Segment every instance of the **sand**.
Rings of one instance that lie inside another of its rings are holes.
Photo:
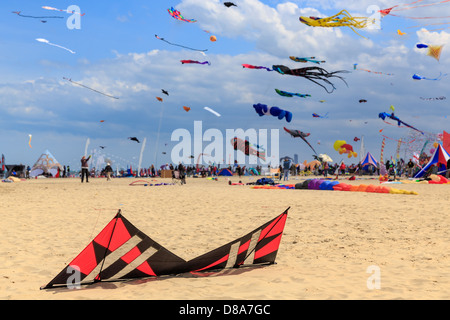
[[[416,191],[418,195],[364,193],[360,192],[297,190],[258,190],[245,186],[229,186],[227,177],[219,177],[218,181],[189,178],[185,186],[129,186],[132,181],[172,182],[168,179],[124,178],[107,181],[103,178],[90,179],[88,184],[74,178],[62,179],[36,179],[11,183],[0,183],[0,300],[34,299],[46,300],[73,299],[140,299],[163,300],[231,299],[284,300],[337,299],[448,299],[450,295],[450,231],[449,204],[450,184],[438,185],[412,183],[395,185],[399,189]],[[182,258],[190,259],[246,234],[284,211],[289,206],[290,210],[275,265],[259,268],[229,271],[216,276],[202,277],[184,275],[123,283],[100,283],[77,290],[39,290],[62,270],[103,228],[114,216],[118,210],[139,229]],[[350,181],[341,179],[348,184],[379,184],[378,180],[362,180]],[[305,177],[291,178],[289,183],[300,183]],[[243,182],[255,181],[255,177],[244,177]],[[378,275],[379,287],[372,281]],[[231,181],[237,182],[240,178],[232,176]]]

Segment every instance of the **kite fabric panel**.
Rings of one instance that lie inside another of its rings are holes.
[[[289,207],[281,214],[244,236],[214,250],[189,261],[184,260],[168,250],[149,237],[137,228],[122,215],[120,209],[116,215],[106,226],[57,276],[41,289],[90,284],[103,281],[119,281],[168,275],[209,270],[215,270],[233,267],[274,263],[287,217]],[[76,270],[79,274],[78,280],[74,275]]]

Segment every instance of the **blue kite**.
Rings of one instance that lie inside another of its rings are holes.
[[[259,116],[272,115],[270,116],[278,117],[279,121],[285,118],[287,122],[291,122],[292,118],[292,113],[289,111],[283,110],[278,107],[274,106],[270,107],[264,104],[259,103],[257,104],[252,105]]]

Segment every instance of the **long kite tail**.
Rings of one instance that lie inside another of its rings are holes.
[[[156,38],[165,42],[171,45],[180,47],[191,50],[196,51],[204,52],[208,50],[206,49],[197,49],[189,47],[183,45],[177,44],[170,42],[163,38],[162,38],[155,34],[155,36]]]
[[[72,83],[85,88],[93,91],[108,97],[115,99],[119,99],[120,98],[104,93],[99,91],[92,88],[88,87],[84,85],[71,80],[71,79],[63,77],[63,79],[68,81]]]

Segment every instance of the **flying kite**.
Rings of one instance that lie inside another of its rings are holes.
[[[242,64],[243,68],[256,69],[264,69],[268,71],[273,71],[272,69],[262,66],[256,66],[248,64]]]
[[[420,99],[429,101],[436,100],[444,100],[447,98],[444,96],[440,96],[442,97],[432,97],[428,98],[420,97]]]
[[[444,18],[448,18],[446,17],[426,17],[422,16],[416,17],[405,16],[401,16],[391,13],[394,12],[403,11],[412,9],[416,8],[427,7],[435,5],[447,3],[449,2],[448,0],[444,0],[437,2],[418,5],[414,5],[424,0],[416,0],[416,1],[406,4],[401,4],[385,9],[379,10],[380,13],[383,18],[387,15],[410,19],[423,19]]]
[[[16,14],[21,17],[29,18],[40,19],[46,19],[59,18],[63,18],[65,17],[57,16],[35,16],[25,15],[21,14],[21,11],[13,11],[12,13]],[[41,22],[45,23],[46,21],[41,20]]]
[[[339,152],[339,154],[347,153],[348,154],[348,158],[351,158],[352,156],[357,157],[357,153],[355,152],[354,151],[352,146],[346,143],[346,141],[342,140],[336,140],[333,146],[335,150]]]
[[[204,109],[210,112],[218,117],[222,116],[219,114],[219,113],[208,107],[204,107]]]
[[[376,74],[392,76],[394,74],[381,72],[369,70],[367,69],[357,68],[357,67],[358,64],[356,62],[353,66],[353,69],[356,70],[366,71],[367,72]]]
[[[163,102],[163,99],[160,97],[156,97],[157,100],[161,102]]]
[[[170,15],[174,18],[181,21],[192,23],[196,22],[196,20],[192,19],[185,19],[178,10],[176,10],[172,7],[169,9],[167,9]]]
[[[149,237],[125,218],[119,209],[115,216],[93,240],[69,263],[46,285],[40,289],[49,289],[57,287],[63,287],[72,288],[107,281],[118,281],[148,278],[185,273],[193,273],[217,271],[226,269],[274,264],[287,218],[289,207],[284,212],[271,219],[249,233],[198,257],[187,261],[179,257]]]
[[[335,77],[340,79],[347,85],[344,78],[335,74],[349,72],[344,70],[340,71],[329,72],[324,69],[320,67],[312,66],[314,67],[308,67],[296,69],[291,69],[283,65],[273,65],[272,68],[275,72],[276,71],[281,74],[286,74],[295,76],[299,76],[307,79],[313,82],[322,87],[329,93],[333,92],[336,88],[332,82],[328,80],[328,78]],[[333,88],[330,92],[325,86],[315,80],[323,81]]]
[[[183,64],[206,64],[210,65],[212,64],[208,61],[201,62],[193,60],[181,60],[179,61]]]
[[[439,73],[441,74],[436,78],[429,78],[425,77],[415,74],[411,77],[415,80],[431,80],[435,81],[442,80],[440,79],[444,76],[446,76],[446,74]]]
[[[396,116],[395,117],[394,113],[389,114],[385,112],[381,112],[383,113],[379,113],[379,118],[381,118],[384,122],[386,118],[389,118],[393,120],[397,121],[399,127],[401,124],[405,125],[405,126],[417,131],[423,134],[425,133],[412,126],[402,121]]]
[[[29,134],[29,147],[32,148],[31,143],[32,136],[33,135]]]
[[[321,116],[319,114],[315,113],[314,113],[311,115],[315,118],[328,118],[328,111],[325,115]]]
[[[71,14],[80,14],[78,15],[83,16],[86,14],[84,13],[82,14],[75,11],[76,10],[70,11],[66,9],[65,10],[63,9],[59,9],[52,7],[46,6],[42,6],[43,9],[55,11],[64,12]]]
[[[407,34],[403,32],[398,29],[397,32],[397,34],[401,36],[405,35]]]
[[[129,137],[127,138],[133,141],[137,141],[135,142],[139,143],[141,142],[137,139],[139,138],[133,137]]]
[[[356,142],[360,140],[360,138],[356,137],[355,136],[353,140]]]
[[[368,101],[364,99],[360,99],[359,102],[360,103],[365,103]]]
[[[374,19],[371,19],[367,17],[353,17],[345,10],[343,10],[338,13],[332,16],[324,18],[314,17],[307,17],[303,16],[299,17],[300,22],[308,26],[317,27],[348,27],[357,34],[359,35],[354,28],[361,29],[366,27],[369,22],[374,23]]]
[[[155,36],[156,38],[165,42],[171,45],[180,47],[191,50],[196,51],[202,52],[204,54],[205,51],[207,51],[207,49],[197,49],[193,48],[178,44],[173,43],[168,41],[163,38],[162,38],[155,34]]]
[[[417,44],[416,47],[420,49],[426,48],[428,49],[427,54],[427,55],[432,57],[439,61],[443,45],[431,45],[421,44]]]
[[[61,48],[68,51],[73,54],[75,54],[75,52],[69,49],[62,46],[51,43],[47,40],[42,38],[36,38],[37,41],[51,45],[57,47]]]
[[[270,107],[264,104],[259,103],[257,104],[252,105],[259,116],[272,115],[270,116],[278,117],[279,121],[285,118],[287,122],[291,122],[292,118],[292,112],[283,110],[276,106]]]
[[[190,111],[191,108],[186,106],[183,106],[183,108],[186,112]]]
[[[167,91],[163,89],[162,88],[162,93],[167,95],[168,97],[169,95],[168,91]]]
[[[213,35],[211,37],[210,35],[210,40],[211,42],[215,42],[217,39],[217,37]]]
[[[317,155],[316,151],[314,149],[311,145],[306,139],[310,134],[311,133],[305,133],[299,130],[288,129],[285,127],[284,126],[284,130],[289,133],[292,137],[297,138],[295,137],[300,137],[304,142],[308,144],[308,145],[314,152]]]
[[[310,62],[318,64],[327,62],[325,61],[323,61],[315,60],[315,57],[301,57],[289,56],[290,59],[296,62],[307,63],[305,62]]]
[[[290,97],[297,96],[302,98],[311,97],[311,95],[307,94],[293,93],[284,91],[277,89],[274,90],[280,95],[286,97]]]
[[[79,86],[83,87],[98,93],[111,98],[115,99],[119,99],[120,98],[104,93],[89,87],[76,82],[71,80],[72,79],[63,77],[63,79],[68,81]]]
[[[255,146],[251,144],[248,140],[243,140],[237,137],[233,137],[235,138],[231,139],[231,143],[234,148],[234,150],[239,150],[242,152],[246,155],[251,155],[256,156],[264,161],[265,161],[265,151],[259,146]]]
[[[236,6],[236,7],[238,6],[231,2],[224,2],[223,4],[227,7]]]

